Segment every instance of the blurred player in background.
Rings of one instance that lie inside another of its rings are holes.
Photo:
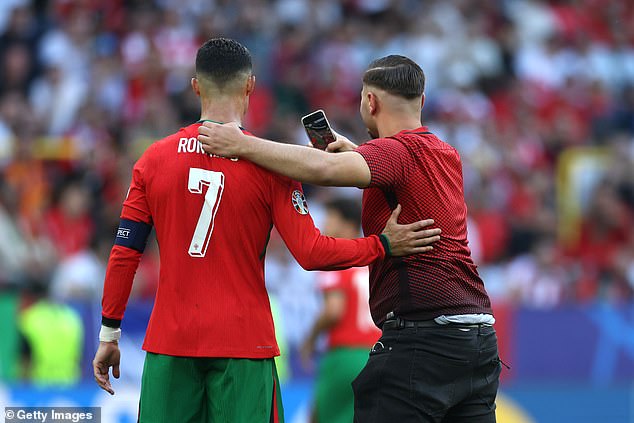
[[[353,384],[355,396],[355,421],[362,423],[400,422],[495,423],[495,402],[501,369],[490,299],[471,256],[467,238],[467,210],[464,195],[461,158],[456,149],[444,142],[422,125],[421,110],[424,104],[425,75],[419,65],[405,56],[391,55],[373,61],[363,75],[360,108],[361,117],[373,140],[358,146],[342,137],[328,146],[332,154],[312,148],[283,144],[248,136],[239,131],[235,124],[206,124],[198,129],[206,150],[221,155],[247,158],[271,170],[308,183],[365,188],[363,196],[363,227],[365,235],[378,233],[393,211],[403,207],[402,221],[416,221],[422,216],[432,216],[443,230],[443,237],[431,254],[419,254],[404,258],[386,258],[370,266],[370,307],[374,321],[383,331],[382,337],[372,350],[367,365]]]
[[[153,225],[160,248],[160,273],[158,289],[143,348],[147,351],[142,380],[139,419],[141,423],[232,422],[282,422],[283,415],[274,357],[279,354],[264,278],[264,258],[271,228],[275,226],[294,257],[305,269],[335,269],[366,265],[385,256],[391,245],[393,254],[412,253],[430,250],[425,245],[436,240],[437,230],[421,230],[428,222],[417,222],[411,225],[396,225],[397,212],[391,219],[384,235],[352,240],[336,239],[324,236],[315,228],[299,183],[265,170],[248,161],[205,154],[197,140],[198,128],[204,120],[242,122],[255,84],[250,53],[244,46],[230,39],[216,38],[208,41],[198,50],[192,88],[201,100],[201,120],[151,145],[134,166],[132,182],[122,209],[120,224],[108,264],[103,294],[100,344],[93,363],[95,378],[100,387],[114,395],[109,378],[110,366],[114,377],[119,377],[120,354],[117,342],[121,333],[120,327],[136,269]]]
[[[318,277],[319,288],[324,292],[324,302],[322,311],[312,328],[302,348],[302,357],[305,367],[309,365],[319,334],[328,333],[328,350],[321,359],[316,384],[314,419],[315,423],[348,423],[353,420],[354,410],[354,397],[351,385],[367,361],[368,351],[380,337],[381,333],[372,320],[368,304],[369,292],[369,273],[367,268],[353,268],[341,271],[320,273]],[[326,205],[326,219],[324,225],[324,234],[335,237],[352,238],[359,236],[361,224],[361,206],[357,201],[341,198],[330,200]]]
[[[39,386],[46,386],[55,385],[68,386],[77,383],[81,376],[81,358],[84,334],[84,330],[79,313],[67,304],[51,300],[48,295],[49,283],[44,277],[32,276],[25,280],[28,294],[24,297],[24,303],[18,318],[18,322],[22,344],[22,370],[24,378]]]

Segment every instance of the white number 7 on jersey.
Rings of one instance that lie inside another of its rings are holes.
[[[199,168],[190,168],[188,183],[188,190],[193,193],[200,194],[203,192],[203,185],[209,186],[205,195],[203,206],[191,241],[188,253],[193,257],[204,257],[213,231],[215,217],[221,200],[224,187],[224,174],[221,172],[216,172]]]

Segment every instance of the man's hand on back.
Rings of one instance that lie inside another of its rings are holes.
[[[434,248],[430,245],[440,240],[440,228],[430,229],[423,229],[434,224],[434,220],[430,219],[419,221],[409,224],[401,225],[397,223],[402,207],[398,205],[388,220],[382,234],[388,238],[390,246],[390,252],[392,256],[400,256],[428,252]]]
[[[222,124],[206,121],[199,128],[199,134],[198,139],[202,146],[205,152],[223,157],[240,157],[244,152],[242,148],[248,141],[237,123],[233,122]]]

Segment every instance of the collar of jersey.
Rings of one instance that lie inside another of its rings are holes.
[[[195,123],[201,123],[201,124],[205,122],[210,122],[218,124],[224,124],[227,122],[222,122],[209,119],[203,119],[199,120]],[[247,131],[241,126],[238,127],[243,131]]]
[[[427,126],[421,126],[421,127],[411,130],[404,130],[399,132],[400,135],[400,133],[411,134],[427,134],[432,133],[428,130]]]

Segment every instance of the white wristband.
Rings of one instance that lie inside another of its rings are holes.
[[[99,335],[99,340],[102,342],[111,342],[118,341],[121,337],[121,328],[113,328],[106,326],[102,325]]]

